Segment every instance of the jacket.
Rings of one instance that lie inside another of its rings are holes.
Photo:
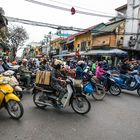
[[[96,77],[98,78],[103,77],[101,76],[105,74],[107,72],[103,70],[102,67],[98,66],[97,65],[96,73]]]

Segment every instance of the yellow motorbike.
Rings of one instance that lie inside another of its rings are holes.
[[[23,116],[24,110],[22,104],[20,103],[20,99],[13,93],[14,91],[12,86],[8,84],[8,82],[5,78],[4,76],[0,75],[0,109],[4,107],[6,108],[10,116],[14,119],[19,119]]]

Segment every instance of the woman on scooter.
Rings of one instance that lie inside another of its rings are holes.
[[[103,62],[99,62],[97,67],[96,70],[96,76],[99,80],[103,82],[104,86],[106,83],[107,79],[104,74],[107,72],[104,70],[103,69]]]

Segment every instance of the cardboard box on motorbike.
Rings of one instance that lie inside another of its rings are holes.
[[[49,71],[37,71],[36,74],[36,78],[35,83],[37,84],[46,85],[50,85],[51,72]]]

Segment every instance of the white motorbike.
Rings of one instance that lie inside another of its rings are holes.
[[[9,83],[13,88],[14,90],[14,94],[15,94],[21,99],[23,95],[22,92],[23,91],[21,87],[19,86],[19,82],[17,80],[14,75],[14,71],[10,70],[6,71],[3,73],[3,75]]]
[[[89,102],[85,96],[79,93],[77,94],[73,85],[73,80],[69,78],[67,78],[66,82],[66,86],[67,92],[63,97],[61,101],[61,106],[57,103],[57,99],[59,95],[58,94],[54,89],[49,86],[50,87],[45,86],[43,87],[40,85],[34,85],[33,94],[33,101],[37,107],[41,108],[45,108],[45,107],[49,106],[57,108],[65,108],[67,106],[71,105],[72,109],[77,113],[81,114],[85,114],[89,112],[91,107],[90,103]]]

